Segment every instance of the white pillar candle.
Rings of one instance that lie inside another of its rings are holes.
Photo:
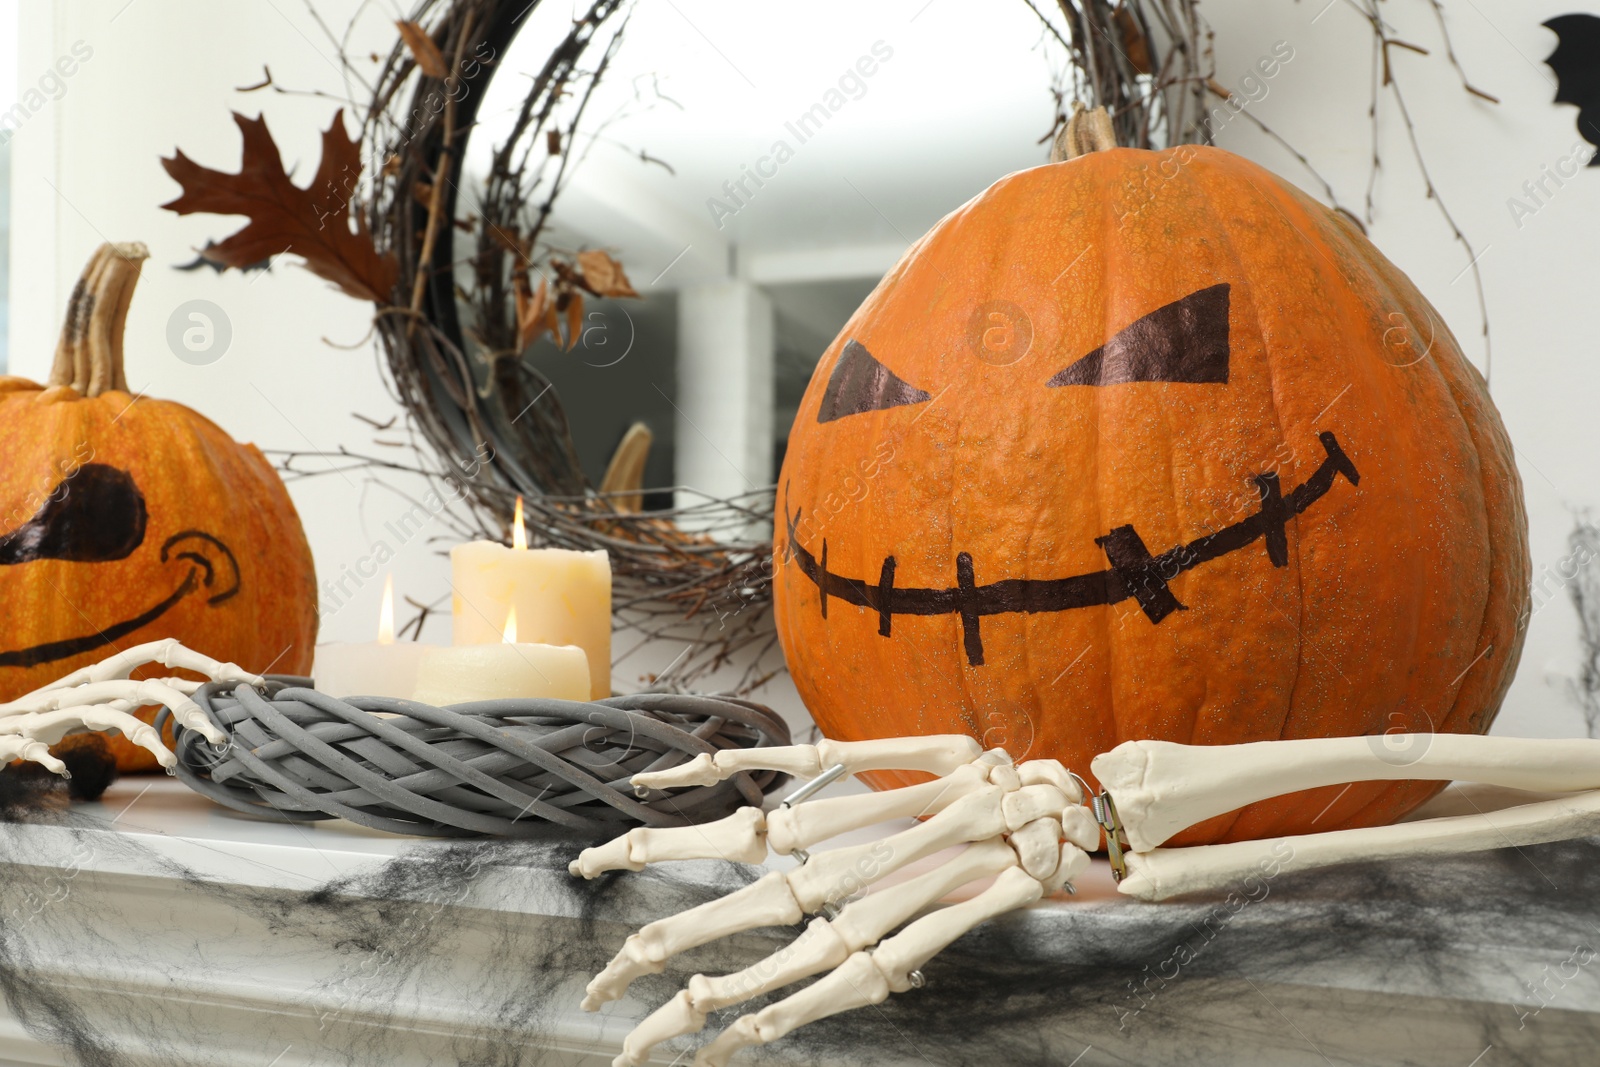
[[[356,696],[373,696],[409,699],[416,685],[419,660],[431,646],[413,642],[387,643],[328,643],[316,647],[313,670],[314,686],[318,691],[340,699]]]
[[[438,706],[493,699],[543,697],[580,701],[590,700],[591,687],[588,656],[580,646],[517,642],[517,613],[514,607],[509,613],[501,643],[430,648],[419,661],[413,700]]]
[[[415,688],[418,662],[428,646],[413,642],[396,642],[394,633],[393,584],[391,575],[386,578],[376,642],[350,643],[328,643],[317,646],[314,653],[313,684],[320,692],[341,699],[353,696],[374,696],[410,699]]]
[[[453,643],[458,646],[501,644],[502,628],[511,609],[516,611],[519,640],[544,645],[576,645],[586,653],[590,681],[589,700],[610,697],[611,621],[611,574],[608,555],[602,550],[584,552],[559,549],[526,549],[520,518],[514,526],[514,547],[488,541],[461,543],[451,550],[452,583]]]

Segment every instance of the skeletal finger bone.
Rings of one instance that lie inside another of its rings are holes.
[[[694,859],[720,859],[751,864],[761,863],[767,855],[765,816],[759,808],[745,807],[724,818],[709,823],[676,827],[637,827],[602,845],[585,849],[569,866],[569,874],[590,879],[610,870],[639,871],[652,862]]]
[[[828,768],[842,763],[850,775],[867,770],[921,770],[942,776],[979,757],[984,749],[967,735],[931,735],[855,742],[839,742],[825,739],[817,744],[750,749],[721,749],[714,755],[702,753],[671,769],[636,774],[631,781],[636,787],[660,789],[712,785],[744,770],[777,770],[801,779],[815,778]]]
[[[216,745],[227,741],[227,735],[214,725],[191,697],[201,682],[174,678],[133,680],[128,677],[133,670],[151,663],[197,671],[213,680],[261,685],[263,680],[231,663],[220,662],[189,649],[173,638],[140,645],[77,671],[9,702],[0,703],[0,760],[19,758],[39,763],[55,773],[66,775],[66,764],[48,754],[48,746],[79,730],[118,730],[136,744],[151,752],[162,765],[170,768],[177,762],[153,727],[129,713],[142,706],[164,705],[179,725],[196,731]]]
[[[688,911],[653,922],[630,936],[610,963],[587,986],[582,1010],[595,1011],[603,1004],[620,998],[635,978],[661,972],[670,956],[735,933],[766,926],[797,924],[804,914],[783,872],[773,872],[724,898],[709,901]]]
[[[701,825],[666,828],[636,828],[607,843],[587,849],[569,865],[569,873],[591,879],[608,870],[640,870],[648,863],[668,860],[721,858],[750,863],[760,863],[768,849],[782,856],[845,832],[891,819],[920,816],[936,812],[987,783],[982,767],[967,764],[949,776],[916,786],[869,795],[835,798],[782,808],[765,817],[757,808],[745,808],[721,820]]]
[[[992,784],[966,796],[925,821],[880,840],[812,855],[807,862],[788,874],[790,886],[807,913],[817,911],[825,903],[836,901],[915,861],[949,847],[993,837],[1008,829],[1000,804],[1005,794]]]
[[[774,854],[787,855],[833,837],[885,821],[936,814],[973,792],[989,787],[990,767],[975,761],[958,767],[949,775],[922,784],[874,793],[816,800],[778,809],[764,817],[758,808],[745,808],[722,820],[697,826],[634,829],[614,840],[586,850],[568,866],[571,874],[591,879],[611,869],[640,870],[648,863],[668,860],[717,858],[759,864],[769,848]]]
[[[777,809],[767,816],[768,845],[775,854],[786,855],[848,832],[886,821],[937,814],[957,801],[989,785],[988,769],[976,762],[958,767],[946,776],[916,785],[873,793],[820,799]]]
[[[0,762],[7,763],[19,759],[40,764],[53,773],[60,775],[67,775],[66,764],[48,753],[49,744],[24,736],[12,735],[0,737]]]
[[[670,954],[734,933],[763,926],[790,924],[830,903],[851,895],[906,864],[953,845],[994,837],[1006,828],[1000,810],[1001,790],[987,785],[982,792],[969,795],[927,821],[883,840],[812,855],[803,865],[789,872],[775,872],[725,898],[653,923],[631,936],[611,963],[589,984],[584,1004],[589,1011],[621,996],[636,976],[660,972]],[[769,916],[792,914],[792,918],[774,922]]]
[[[1600,739],[1524,739],[1457,734],[1395,734],[1391,735],[1262,742],[1228,746],[1190,746],[1158,741],[1129,741],[1093,759],[1092,770],[1113,799],[1133,851],[1150,851],[1186,827],[1265,799],[1300,790],[1359,781],[1398,780],[1462,780],[1544,792],[1600,789]]]
[[[1119,892],[1145,900],[1159,900],[1179,895],[1234,886],[1252,887],[1250,882],[1288,870],[1303,870],[1341,863],[1401,857],[1440,855],[1533,844],[1600,834],[1600,789],[1494,811],[1268,840],[1147,851],[1128,855],[1129,874],[1118,884]]]
[[[152,752],[163,766],[171,766],[177,761],[163,744],[159,733],[153,726],[110,704],[68,707],[53,711],[25,713],[0,720],[0,734],[16,734],[51,745],[70,733],[83,728],[98,731],[118,730],[130,741]]]
[[[71,673],[23,697],[22,702],[39,693],[78,686],[87,683],[128,678],[133,670],[152,663],[192,670],[214,681],[238,682],[261,686],[263,679],[242,669],[236,664],[216,660],[188,648],[176,639],[169,638],[139,645]],[[0,705],[1,714],[9,705]]]
[[[900,933],[881,942],[873,952],[856,952],[833,971],[807,988],[752,1015],[743,1016],[698,1053],[694,1067],[724,1067],[732,1055],[741,1049],[777,1040],[800,1026],[841,1012],[883,1002],[891,992],[903,992],[913,987],[910,974],[964,933],[992,917],[1032,903],[1042,896],[1045,886],[1015,866],[1001,873],[990,888],[965,902],[947,906],[911,923]]]
[[[213,743],[223,743],[227,736],[211,723],[201,708],[186,694],[164,680],[149,679],[145,680],[110,679],[86,682],[70,687],[55,686],[44,688],[0,706],[0,722],[11,716],[98,705],[127,709],[152,705],[163,705],[170,709],[181,725],[199,732]]]
[[[771,874],[720,901],[653,923],[629,938],[612,962],[590,983],[584,1003],[588,1010],[620,997],[637,976],[661,971],[670,955],[733,933],[768,925],[785,925],[849,896],[910,863],[954,845],[984,840],[1035,821],[1031,809],[1054,796],[1059,814],[1065,801],[1058,790],[1047,785],[1025,787],[1015,793],[1006,793],[997,786],[987,785],[961,798],[926,821],[881,840],[815,854],[793,871]],[[1026,800],[1015,809],[1019,816],[1014,826],[1007,822],[1003,801],[1018,795]],[[773,915],[794,917],[775,921]]]
[[[622,1053],[613,1062],[613,1067],[641,1067],[653,1047],[663,1041],[702,1029],[709,1014],[838,966],[855,952],[878,942],[892,930],[962,885],[998,874],[1018,864],[1015,852],[997,837],[971,845],[955,859],[917,877],[849,903],[832,919],[814,918],[798,938],[784,948],[738,972],[721,976],[691,976],[686,988],[645,1019],[625,1039]]]

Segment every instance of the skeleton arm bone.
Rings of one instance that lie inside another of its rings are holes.
[[[1420,734],[1262,742],[1230,746],[1192,746],[1156,741],[1131,741],[1093,759],[1092,769],[1115,803],[1132,850],[1147,853],[1186,827],[1261,800],[1301,790],[1358,781],[1393,780],[1462,780],[1542,792],[1600,789],[1600,739],[1541,740],[1454,734]],[[1398,758],[1383,747],[1386,738],[1409,745],[1405,759]]]
[[[1494,811],[1261,841],[1251,841],[1134,853],[1127,856],[1129,873],[1118,886],[1120,892],[1146,901],[1233,886],[1251,877],[1349,862],[1416,856],[1441,855],[1542,843],[1600,833],[1600,789]]]

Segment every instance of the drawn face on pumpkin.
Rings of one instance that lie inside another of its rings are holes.
[[[905,734],[964,732],[1021,757],[1054,757],[1083,774],[1093,755],[1132,737],[1205,744],[1307,736],[1485,728],[1496,710],[1520,646],[1518,589],[1526,571],[1519,491],[1502,430],[1479,381],[1449,336],[1409,327],[1440,320],[1407,280],[1349,225],[1254,165],[1219,151],[1193,149],[1181,168],[1161,154],[1114,150],[1009,176],[944,220],[877,286],[821,361],[795,420],[779,484],[773,584],[780,639],[801,697],[826,735],[844,740]],[[1329,809],[1317,829],[1390,820],[1431,790],[1358,785]],[[1198,828],[1182,843],[1303,831],[1316,811],[1291,800]]]
[[[1327,456],[1307,481],[1285,495],[1276,471],[1263,471],[1253,479],[1260,493],[1260,510],[1239,521],[1153,556],[1132,523],[1119,526],[1094,539],[1107,556],[1107,569],[1061,578],[1009,578],[978,586],[972,554],[960,551],[955,559],[957,584],[944,588],[896,588],[896,557],[885,555],[877,582],[833,573],[796,537],[802,514],[783,505],[788,551],[801,572],[818,587],[819,609],[825,615],[830,597],[877,612],[880,636],[891,636],[894,615],[960,615],[964,650],[970,666],[984,665],[981,620],[988,615],[1049,612],[1116,604],[1132,598],[1153,624],[1184,608],[1168,585],[1177,574],[1260,541],[1272,566],[1289,566],[1286,525],[1328,492],[1337,476],[1358,485],[1360,476],[1331,431],[1318,435]],[[1229,358],[1229,286],[1225,283],[1205,288],[1142,317],[1043,383],[1048,388],[1103,388],[1139,382],[1227,385]],[[932,395],[903,381],[854,339],[848,341],[829,379],[817,418],[823,423],[854,415],[931,402]]]

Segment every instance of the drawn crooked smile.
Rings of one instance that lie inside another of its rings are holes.
[[[128,472],[99,463],[87,463],[73,471],[53,488],[31,519],[0,537],[0,566],[17,566],[50,559],[89,565],[125,560],[144,543],[149,517],[144,496]],[[200,593],[211,606],[228,600],[240,590],[238,562],[230,548],[211,533],[192,529],[173,534],[161,545],[159,560],[173,568],[173,592],[137,615],[99,627],[90,623],[92,632],[16,649],[0,650],[0,667],[32,667],[102,648],[154,622],[186,598]]]
[[[1272,566],[1287,567],[1289,560],[1286,524],[1328,493],[1339,476],[1355,487],[1360,475],[1331,431],[1318,434],[1327,456],[1308,480],[1284,495],[1276,472],[1262,472],[1253,479],[1260,495],[1260,510],[1236,523],[1153,557],[1131,523],[1095,539],[1110,561],[1109,569],[1054,579],[1006,579],[979,586],[971,554],[960,551],[955,560],[956,585],[946,588],[896,587],[894,556],[884,557],[877,585],[828,570],[828,542],[822,541],[820,559],[797,542],[796,531],[802,517],[799,508],[790,516],[785,498],[784,515],[787,533],[783,562],[796,565],[819,589],[821,614],[826,619],[830,598],[878,612],[880,636],[890,637],[894,615],[936,616],[956,613],[962,620],[965,653],[971,667],[985,663],[979,620],[990,615],[1062,611],[1134,600],[1152,623],[1158,624],[1176,610],[1186,610],[1167,585],[1175,576],[1263,539]]]

